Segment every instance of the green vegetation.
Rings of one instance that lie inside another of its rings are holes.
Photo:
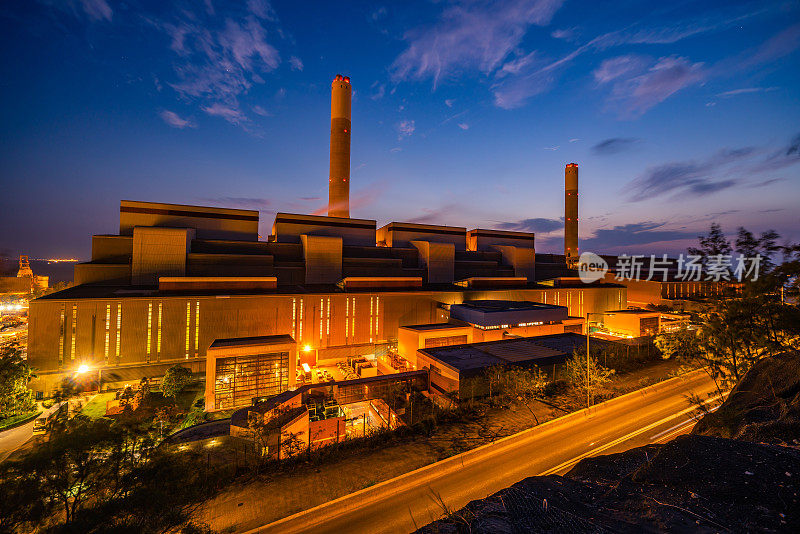
[[[800,311],[797,306],[784,303],[783,297],[786,292],[796,291],[800,277],[800,245],[776,246],[779,235],[773,231],[764,232],[758,239],[750,232],[740,226],[734,246],[736,251],[746,257],[762,256],[761,267],[758,279],[744,278],[740,294],[726,295],[719,299],[709,302],[699,314],[700,326],[698,330],[659,335],[654,342],[666,357],[674,357],[683,362],[703,367],[716,382],[721,390],[731,388],[738,383],[750,368],[760,360],[790,350],[800,348]],[[730,254],[734,247],[726,240],[720,226],[714,224],[707,236],[700,236],[700,248],[690,249],[690,253],[701,255],[706,260],[718,254]],[[777,263],[773,260],[777,252],[782,252],[781,262]]]
[[[615,370],[601,366],[595,356],[590,354],[589,358],[586,357],[586,352],[581,352],[576,350],[571,358],[565,363],[565,374],[567,382],[572,388],[583,396],[587,395],[587,388],[592,396],[597,397],[603,390],[610,381],[612,376],[615,374]],[[587,371],[587,359],[588,361],[588,374]]]
[[[176,364],[167,369],[162,381],[161,388],[164,396],[174,398],[186,388],[193,381],[192,372],[188,369]]]
[[[23,357],[23,352],[19,343],[13,342],[0,348],[0,424],[5,419],[23,414],[27,414],[35,410],[36,404],[33,398],[33,392],[27,386],[29,382],[35,375]]]
[[[90,401],[81,409],[81,414],[91,419],[97,419],[106,415],[106,410],[107,402],[115,399],[115,393],[111,392],[104,393],[100,393],[92,397]]]
[[[4,496],[0,524],[0,532],[28,532],[35,528],[49,532],[130,532],[157,533],[175,531],[183,527],[199,528],[189,518],[199,502],[215,490],[217,483],[225,478],[219,473],[211,472],[201,455],[188,450],[178,455],[164,447],[157,447],[157,428],[153,425],[143,427],[103,418],[93,420],[80,414],[68,421],[59,421],[42,444],[20,460],[0,465],[0,493]]]

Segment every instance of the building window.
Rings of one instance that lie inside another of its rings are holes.
[[[120,353],[121,337],[122,306],[121,302],[117,302],[117,307],[116,333],[116,340],[115,355],[119,364]]]
[[[199,339],[199,332],[200,310],[200,301],[198,300],[195,307],[195,342],[194,351],[195,359],[198,355]]]
[[[350,297],[346,297],[346,304],[345,327],[345,344],[347,344],[349,336],[349,328],[350,306]]]
[[[304,303],[304,299],[302,298],[300,299],[299,318],[298,343],[301,343],[303,338],[303,323]]]
[[[58,352],[58,359],[59,365],[63,365],[65,333],[65,304],[62,304],[60,312],[60,334]]]
[[[104,356],[106,363],[108,363],[109,355],[110,328],[111,318],[111,307],[110,303],[106,305],[105,328]]]
[[[162,302],[159,302],[158,307],[157,329],[156,350],[157,356],[157,360],[160,360],[161,346],[162,309]]]
[[[296,313],[296,298],[292,298],[292,338],[296,340],[296,322],[297,318]]]
[[[146,360],[149,364],[150,360],[151,349],[152,333],[152,315],[153,305],[151,301],[148,304],[147,329],[146,353],[147,357]]]
[[[320,297],[319,314],[319,340],[320,346],[323,346],[323,337],[324,315],[324,300]]]
[[[185,359],[189,359],[190,337],[191,310],[191,303],[187,301],[186,306],[186,315],[185,338]]]
[[[277,352],[264,354],[228,357],[217,359],[215,363],[214,392],[216,409],[228,409],[239,406],[244,406],[252,404],[254,398],[275,395],[288,389],[289,352]]]
[[[374,338],[373,337],[373,325],[374,303],[374,297],[370,296],[370,312],[369,319],[370,335],[369,342],[372,343]]]
[[[72,322],[71,337],[70,356],[71,360],[75,360],[76,356],[76,348],[77,326],[77,305],[72,305]]]
[[[425,340],[424,348],[430,348],[463,344],[466,344],[468,341],[467,335],[460,335],[458,336],[449,336],[434,338],[429,338]]]
[[[330,336],[330,297],[328,297],[326,303],[326,336]]]

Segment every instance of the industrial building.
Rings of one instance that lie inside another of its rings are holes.
[[[418,349],[417,356],[418,368],[429,370],[430,390],[448,396],[455,396],[462,399],[485,395],[487,391],[483,378],[486,370],[494,366],[516,366],[539,369],[547,376],[554,378],[558,376],[558,366],[562,365],[577,350],[585,350],[587,338],[583,335],[574,333],[557,334],[524,338],[516,338],[478,343]],[[595,348],[613,346],[613,342],[602,340],[591,339]]]
[[[332,84],[328,216],[278,213],[265,241],[258,236],[259,212],[250,210],[124,200],[120,204],[118,234],[93,236],[91,260],[75,266],[75,286],[33,301],[30,308],[28,358],[39,376],[30,386],[41,396],[52,394],[64,378],[88,368],[110,387],[161,374],[176,362],[206,376],[208,409],[235,407],[293,388],[299,369],[366,357],[381,375],[414,369],[416,351],[440,344],[475,341],[579,331],[587,314],[623,309],[629,306],[626,287],[610,280],[588,284],[569,282],[577,252],[577,164],[569,164],[565,170],[567,222],[566,255],[536,254],[534,233],[398,222],[378,226],[375,220],[350,218],[349,187],[351,85],[348,77],[337,75]],[[505,310],[488,310],[499,302],[516,303]],[[275,379],[252,378],[265,372]]]

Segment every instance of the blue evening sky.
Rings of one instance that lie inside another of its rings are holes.
[[[117,233],[119,199],[126,199],[259,209],[262,235],[269,234],[275,212],[324,213],[327,197],[330,83],[336,72],[351,76],[354,90],[351,174],[351,216],[385,222],[406,221],[536,231],[538,252],[562,251],[563,166],[572,160],[580,164],[581,250],[612,253],[681,252],[715,220],[732,235],[739,224],[757,232],[772,228],[795,241],[800,239],[800,9],[798,1],[710,2],[608,2],[565,0],[340,2],[257,1],[8,0],[0,6],[0,253],[89,258],[91,233]]]

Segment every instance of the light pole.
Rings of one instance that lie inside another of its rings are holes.
[[[586,312],[586,352],[587,374],[587,408],[591,407],[590,394],[590,328],[589,321],[590,315],[603,315],[603,313],[597,312]]]

